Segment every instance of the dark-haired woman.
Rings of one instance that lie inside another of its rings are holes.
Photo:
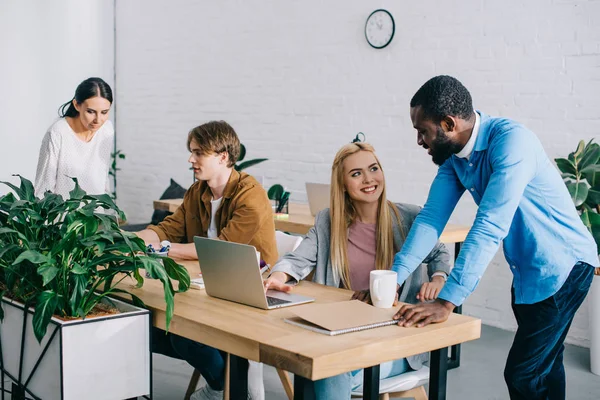
[[[100,78],[88,78],[79,84],[72,100],[59,107],[59,119],[50,126],[42,142],[35,181],[35,195],[42,198],[46,190],[61,195],[65,199],[69,198],[69,192],[75,187],[72,178],[77,178],[79,185],[89,194],[103,194],[109,191],[109,176],[110,156],[113,149],[114,131],[112,124],[108,119],[113,99],[111,87]]]

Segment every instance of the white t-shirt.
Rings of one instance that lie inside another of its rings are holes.
[[[111,156],[114,146],[114,129],[111,121],[106,121],[88,143],[79,139],[68,123],[65,118],[59,118],[48,130],[41,144],[35,182],[35,195],[40,198],[47,191],[62,195],[63,199],[69,198],[69,192],[75,187],[71,177],[76,177],[81,188],[89,194],[102,194],[109,193],[109,171],[111,160]]]
[[[218,232],[216,222],[216,215],[218,208],[219,208],[222,201],[223,197],[220,198],[216,200],[211,200],[211,218],[208,231],[207,232],[207,237],[210,238],[215,238],[218,236]]]

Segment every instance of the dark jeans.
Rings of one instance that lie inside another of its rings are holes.
[[[593,278],[594,268],[584,262],[578,262],[573,268],[566,281],[556,294],[542,301],[532,304],[515,304],[514,289],[512,293],[512,308],[518,324],[513,344],[510,350],[504,372],[511,400],[564,400],[566,395],[566,385],[563,361],[564,342],[575,313],[582,303],[590,287]]]
[[[171,357],[187,361],[193,367],[198,370],[205,379],[210,387],[215,390],[224,390],[225,356],[219,350],[183,337],[169,333],[165,335],[165,331],[157,328],[153,328],[152,337],[152,351],[161,354]]]

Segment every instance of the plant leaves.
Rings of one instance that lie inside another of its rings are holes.
[[[575,205],[577,207],[584,203],[587,197],[589,189],[587,183],[582,182],[578,183],[568,183],[567,186],[568,190]]]
[[[38,274],[42,276],[43,282],[43,286],[45,286],[54,279],[60,270],[55,265],[48,263],[49,264],[44,264],[39,266],[37,270]]]
[[[72,275],[70,279],[72,284],[72,293],[68,301],[70,309],[70,314],[76,314],[82,317],[86,316],[79,313],[79,311],[82,310],[82,300],[84,297],[88,282],[86,276],[79,274],[81,275]]]
[[[89,272],[88,269],[87,269],[78,263],[73,263],[73,266],[70,271],[72,274],[79,275],[85,274]]]
[[[278,184],[275,184],[269,188],[268,193],[268,197],[270,200],[274,200],[278,201],[282,196],[284,192],[284,189],[282,185]]]
[[[589,189],[586,202],[587,201],[588,205],[596,207],[595,206],[599,204],[600,204],[600,188],[591,188],[593,189]]]
[[[594,165],[590,165],[583,169],[581,172],[591,187],[600,187],[600,164],[596,164]]]
[[[25,260],[27,260],[34,264],[50,263],[52,261],[48,257],[36,251],[32,250],[26,250],[18,256],[16,260],[13,263],[14,266],[20,263]]]
[[[55,292],[47,290],[39,293],[36,299],[35,311],[33,317],[33,325],[34,333],[38,341],[41,342],[46,333],[48,325],[52,316],[55,312],[58,300],[57,294]]]
[[[77,178],[70,178],[74,181],[75,185],[74,189],[72,189],[69,193],[71,201],[72,200],[81,200],[86,194],[86,192],[79,186]]]
[[[246,147],[242,144],[240,142],[240,153],[238,157],[237,161],[240,162],[245,159],[246,153]],[[237,168],[236,169],[237,171]]]
[[[574,161],[575,165],[578,165],[580,161],[584,151],[585,147],[585,142],[582,140],[579,141],[576,151],[574,153]]]
[[[17,176],[19,177],[21,181],[20,188],[22,192],[22,194],[21,198],[28,201],[34,201],[35,199],[35,194],[34,187],[31,181],[28,180],[20,175],[17,174],[12,176]]]
[[[581,159],[577,166],[580,171],[584,169],[589,166],[595,165],[600,158],[600,146],[595,143],[591,143],[585,150]]]
[[[577,172],[575,164],[569,160],[562,158],[556,158],[555,161],[557,165],[557,166],[562,173],[566,173],[571,174],[575,176],[577,176]]]
[[[166,256],[163,260],[163,264],[168,276],[172,279],[177,281],[179,285],[177,292],[184,292],[188,290],[191,282],[190,283],[191,278],[186,268],[182,265],[178,264],[172,259]]]

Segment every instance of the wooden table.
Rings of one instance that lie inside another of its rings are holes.
[[[310,399],[312,381],[365,367],[365,399],[377,399],[372,395],[379,392],[379,364],[385,362],[425,352],[432,352],[430,367],[430,400],[445,399],[447,355],[448,346],[480,338],[481,320],[453,313],[446,322],[421,328],[404,328],[392,326],[332,337],[317,333],[287,324],[283,319],[294,315],[292,310],[303,305],[267,311],[211,297],[203,290],[190,290],[175,296],[175,313],[170,326],[170,332],[219,349],[231,354],[230,381],[232,399],[246,399],[247,385],[247,360],[257,361],[292,372],[295,376],[294,383],[294,399]],[[152,312],[154,326],[165,329],[165,302],[160,281],[147,279],[141,289],[134,288],[135,281],[124,282],[119,285],[140,297]],[[296,293],[314,297],[321,303],[348,300],[353,292],[303,281],[295,288]],[[183,262],[192,277],[199,275],[199,265],[197,261]]]

